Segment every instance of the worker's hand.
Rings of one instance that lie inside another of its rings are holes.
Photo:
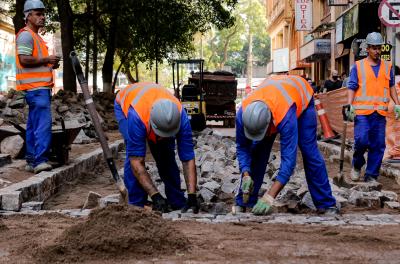
[[[199,211],[199,204],[198,202],[196,193],[188,193],[188,196],[187,203],[183,209],[181,211],[182,213],[186,213],[189,209],[192,209],[193,213],[197,214]]]
[[[253,214],[258,215],[265,215],[271,212],[272,211],[272,207],[274,202],[274,198],[268,194],[266,193],[264,196],[259,199],[258,200],[255,206],[253,207],[252,212]]]
[[[251,177],[249,176],[244,176],[243,175],[241,184],[241,188],[243,195],[243,197],[242,198],[244,203],[247,203],[249,199],[249,197],[253,189],[253,181]]]
[[[156,211],[163,213],[167,213],[170,212],[170,208],[169,208],[167,200],[159,193],[157,193],[153,195],[152,194],[151,198],[153,202],[153,210]]]
[[[395,118],[397,121],[400,117],[400,105],[395,105],[394,108]]]
[[[355,111],[354,107],[350,104],[346,104],[348,105],[344,105],[342,109],[343,120],[353,122],[355,117]]]
[[[58,64],[61,58],[60,56],[52,55],[49,56],[44,58],[43,59],[45,64],[50,64],[54,65]]]
[[[59,62],[55,64],[51,67],[54,69],[58,69],[60,65]]]

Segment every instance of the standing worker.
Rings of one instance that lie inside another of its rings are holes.
[[[347,115],[347,119],[355,122],[354,129],[354,151],[352,165],[351,180],[358,181],[361,176],[361,170],[365,163],[364,154],[368,149],[368,156],[367,165],[364,177],[364,181],[375,181],[378,177],[385,149],[385,137],[386,117],[388,113],[389,93],[395,104],[394,111],[397,120],[399,118],[400,112],[400,106],[395,87],[395,81],[391,63],[380,59],[381,47],[384,43],[381,33],[373,32],[367,35],[366,40],[368,57],[359,61],[352,67],[348,84],[348,104],[344,106]]]
[[[197,179],[192,136],[192,132],[187,114],[178,100],[164,88],[154,83],[139,82],[128,86],[118,93],[115,103],[115,114],[119,124],[119,129],[125,140],[126,146],[126,155],[124,179],[128,192],[130,204],[143,207],[147,201],[148,194],[153,202],[153,210],[167,212],[171,209],[175,210],[180,209],[184,212],[191,208],[195,214],[199,209],[196,194]],[[145,167],[146,141],[155,160],[160,177],[164,182],[167,201],[158,191]],[[180,174],[175,157],[175,139],[177,142],[178,154],[183,166],[183,170],[188,192],[188,199],[185,199],[184,194],[181,190]]]
[[[48,154],[51,142],[51,127],[52,123],[51,112],[51,90],[54,84],[53,77],[53,70],[59,67],[60,58],[53,55],[49,56],[48,50],[45,42],[38,34],[39,29],[45,26],[45,6],[40,0],[27,0],[24,5],[24,11],[26,26],[19,31],[16,37],[16,89],[20,91],[26,91],[25,98],[29,106],[29,112],[26,131],[26,158],[27,164],[25,170],[31,172],[38,173],[42,171],[51,170],[52,166],[48,162]]]
[[[297,144],[302,154],[307,184],[314,203],[320,213],[333,214],[338,213],[335,199],[332,194],[324,161],[318,149],[316,135],[317,123],[313,97],[313,89],[306,80],[298,76],[289,75],[287,76],[278,76],[267,79],[251,94],[243,101],[236,118],[236,131],[237,155],[242,176],[240,188],[236,198],[236,211],[243,211],[247,207],[253,207],[252,212],[257,215],[266,214],[271,211],[275,198],[287,183],[294,170],[296,164],[297,150]],[[264,194],[262,198],[258,199],[258,193],[262,184],[270,153],[277,133],[280,133],[281,161],[279,172],[271,188]]]

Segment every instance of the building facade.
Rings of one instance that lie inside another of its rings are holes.
[[[5,91],[11,88],[15,88],[15,73],[16,69],[15,62],[15,36],[14,29],[11,17],[5,15],[0,13],[0,92]],[[8,10],[8,6],[4,1],[0,3],[0,8],[4,10]]]
[[[268,73],[275,73],[286,72],[309,76],[321,89],[325,80],[329,78],[332,69],[338,70],[339,74],[345,73],[348,75],[355,61],[365,57],[365,43],[363,44],[367,34],[374,31],[382,33],[387,43],[393,45],[392,34],[400,35],[396,31],[385,27],[380,21],[378,11],[381,0],[266,0],[267,16],[267,21],[266,29],[271,38],[271,56],[272,60],[269,64]],[[308,2],[312,5],[311,17],[312,25],[309,31],[297,31],[295,27],[295,6],[297,2],[302,3]],[[400,63],[400,59],[396,57],[396,66]],[[400,43],[397,38],[397,45]]]

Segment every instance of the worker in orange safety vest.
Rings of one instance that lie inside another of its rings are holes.
[[[53,55],[49,55],[47,45],[38,33],[40,28],[44,27],[45,23],[45,6],[40,0],[27,0],[24,5],[24,11],[26,26],[19,31],[16,37],[16,89],[25,92],[25,98],[29,107],[29,112],[26,131],[26,158],[27,164],[24,169],[30,172],[39,173],[39,172],[53,169],[48,162],[48,154],[51,142],[51,126],[52,122],[51,113],[51,90],[53,86],[53,69],[59,68],[59,57]]]
[[[359,61],[352,67],[348,84],[348,100],[347,105],[343,106],[345,111],[347,120],[354,121],[354,151],[352,164],[351,179],[357,182],[361,177],[363,165],[367,164],[363,178],[364,181],[375,181],[378,177],[385,149],[385,139],[386,117],[388,114],[389,95],[395,103],[394,112],[397,120],[400,116],[400,108],[399,101],[395,87],[395,81],[391,62],[380,60],[381,48],[384,43],[381,33],[373,32],[367,35],[366,40],[368,57]],[[368,157],[365,162],[364,154],[368,150]]]

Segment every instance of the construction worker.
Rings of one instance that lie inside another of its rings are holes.
[[[47,157],[51,142],[51,126],[52,122],[51,113],[51,90],[53,86],[53,70],[59,67],[60,58],[53,55],[49,55],[46,44],[43,39],[39,36],[38,32],[45,24],[45,6],[40,0],[27,0],[24,5],[24,11],[26,26],[17,33],[16,40],[16,89],[20,91],[25,91],[25,98],[29,107],[29,112],[26,131],[26,171],[37,173],[43,171],[52,169]]]
[[[397,120],[400,114],[400,106],[395,87],[395,81],[391,63],[380,59],[381,47],[384,43],[381,33],[373,32],[367,35],[366,40],[368,57],[359,61],[352,67],[348,84],[348,101],[344,108],[348,121],[355,121],[354,130],[354,151],[352,165],[351,180],[358,181],[361,176],[361,171],[366,162],[363,154],[368,150],[368,159],[364,177],[364,181],[375,181],[378,177],[385,149],[385,137],[386,117],[388,113],[389,93],[395,104],[394,111]]]
[[[318,149],[316,135],[317,123],[313,97],[313,89],[306,80],[298,76],[290,75],[286,76],[277,76],[267,79],[262,83],[243,101],[236,118],[236,133],[237,155],[242,176],[239,190],[236,196],[236,211],[242,212],[248,207],[252,207],[252,212],[257,215],[266,214],[271,211],[276,197],[288,181],[294,170],[296,164],[297,150],[297,144],[302,154],[306,178],[309,190],[314,203],[319,212],[329,214],[338,212],[335,199],[332,194],[324,161]],[[281,163],[279,172],[271,188],[258,200],[258,195],[264,176],[270,153],[277,133],[280,133],[281,157]]]
[[[154,211],[167,212],[171,209],[176,210],[181,208],[184,213],[191,208],[194,213],[198,213],[199,207],[196,195],[197,176],[194,155],[191,126],[187,115],[179,101],[169,92],[158,84],[152,83],[139,82],[128,86],[119,92],[115,101],[115,114],[119,124],[119,129],[125,140],[126,146],[126,155],[124,179],[128,192],[130,204],[143,207],[147,201],[147,196],[151,196]],[[167,200],[159,193],[145,167],[146,141],[155,160],[160,177],[164,183]],[[183,166],[183,172],[187,187],[188,197],[186,200],[181,190],[180,175],[175,158],[175,139],[177,142],[178,154]]]

